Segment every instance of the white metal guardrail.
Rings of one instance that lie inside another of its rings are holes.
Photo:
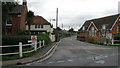
[[[0,56],[6,55],[10,55],[19,54],[20,58],[21,56],[22,58],[24,53],[29,53],[35,51],[36,51],[45,45],[45,41],[44,40],[42,41],[38,41],[40,42],[35,41],[37,42],[33,42],[30,44],[22,44],[22,42],[19,42],[19,45],[10,45],[0,46],[0,48],[13,47],[19,47],[19,52],[12,53],[8,53],[0,54]],[[33,46],[34,48],[35,49],[28,51],[24,51],[23,53],[23,47],[25,46]],[[39,45],[39,46],[36,45],[40,44]],[[42,45],[42,43],[43,43],[43,44]]]

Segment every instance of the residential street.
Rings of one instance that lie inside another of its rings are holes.
[[[72,36],[74,37],[65,38],[60,41],[60,43],[57,48],[54,54],[48,59],[42,62],[37,61],[35,62],[26,64],[25,66],[117,66],[118,64],[118,49],[117,47],[107,46],[97,45],[86,43],[79,41],[76,40],[76,36]]]

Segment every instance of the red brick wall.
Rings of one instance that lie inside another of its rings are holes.
[[[80,36],[88,37],[88,32],[82,32],[81,31]]]
[[[28,10],[27,11],[27,6],[24,6],[21,16],[21,20],[20,27],[20,31],[24,31],[26,28],[26,23],[25,18],[26,20],[26,14]]]
[[[20,24],[19,25],[20,21],[19,23],[20,18],[19,18],[15,15],[13,15],[12,18],[12,35],[16,35],[20,30],[19,28]]]
[[[120,25],[120,21],[118,20],[116,24],[115,24],[113,28],[110,32],[110,33],[115,34],[120,33],[120,32],[117,32],[117,26]]]

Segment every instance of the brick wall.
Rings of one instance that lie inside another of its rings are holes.
[[[20,25],[20,17],[19,19],[17,15],[13,15],[12,18],[12,35],[15,35],[21,30],[19,29]]]
[[[26,23],[25,18],[26,20],[26,14],[28,10],[27,11],[27,6],[24,6],[21,16],[21,20],[20,27],[20,31],[24,31],[26,28]]]

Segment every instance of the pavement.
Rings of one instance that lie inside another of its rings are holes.
[[[40,50],[34,55],[33,56],[24,58],[12,60],[8,60],[2,61],[2,67],[7,67],[17,65],[29,63],[39,60],[43,61],[45,57],[47,57],[51,52],[52,54],[53,49],[54,51],[56,47],[58,43],[59,42],[54,42],[56,43],[53,43],[50,45],[46,47],[41,50]]]

